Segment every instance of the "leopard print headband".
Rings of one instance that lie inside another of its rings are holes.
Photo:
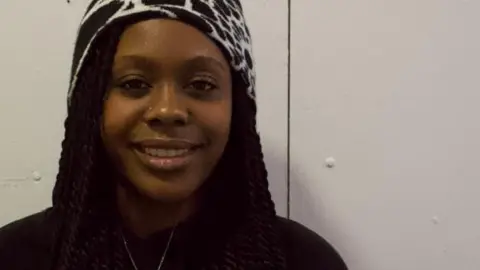
[[[144,14],[173,19],[185,22],[199,29],[221,46],[233,71],[238,72],[245,84],[247,93],[251,98],[255,100],[255,71],[252,56],[252,50],[250,33],[245,21],[240,0],[92,0],[81,22],[74,53],[70,87],[68,94],[68,103],[70,104],[72,93],[76,87],[79,73],[93,43],[100,33],[108,27],[121,20]]]

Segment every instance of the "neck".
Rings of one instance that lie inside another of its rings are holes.
[[[195,204],[191,201],[172,203],[168,203],[157,201],[132,191],[125,187],[119,186],[117,190],[117,203],[119,211],[125,226],[139,237],[145,238],[158,231],[174,227],[180,222],[184,221],[193,213]]]

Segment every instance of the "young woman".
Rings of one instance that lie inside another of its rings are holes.
[[[332,247],[319,236],[297,223],[277,217],[269,191],[259,136],[256,131],[255,79],[250,36],[238,0],[95,0],[89,6],[81,25],[74,55],[63,146],[57,180],[53,194],[53,207],[0,229],[0,268],[8,270],[33,269],[71,270],[124,269],[144,270],[205,269],[288,269],[343,270],[347,267]]]

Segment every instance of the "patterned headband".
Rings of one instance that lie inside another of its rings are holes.
[[[246,86],[247,94],[255,100],[255,70],[252,55],[252,50],[250,33],[245,21],[240,0],[93,0],[89,5],[81,23],[75,48],[68,99],[69,105],[72,94],[75,90],[79,73],[93,43],[100,33],[118,21],[145,14],[182,21],[194,26],[212,39],[222,48],[233,71],[238,72]]]

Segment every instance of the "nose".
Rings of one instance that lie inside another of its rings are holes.
[[[145,119],[149,126],[153,128],[169,125],[181,126],[186,124],[188,120],[189,114],[185,103],[180,95],[176,89],[176,87],[172,85],[166,85],[161,88],[163,89],[158,89],[152,97],[150,105],[145,114]]]

